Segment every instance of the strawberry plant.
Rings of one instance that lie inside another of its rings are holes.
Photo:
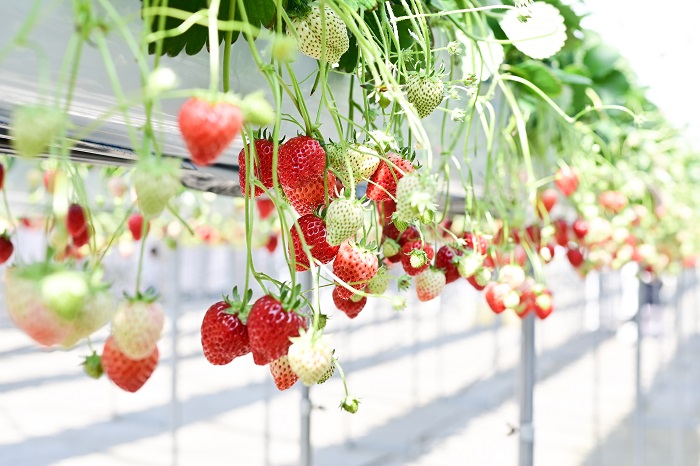
[[[149,234],[174,245],[198,242],[246,250],[246,270],[235,280],[245,296],[224,299],[202,312],[201,341],[205,358],[216,366],[230,363],[251,351],[255,364],[267,365],[280,391],[301,382],[312,386],[343,370],[325,331],[325,314],[335,309],[357,320],[369,301],[388,298],[395,309],[405,309],[407,300],[399,294],[414,285],[419,301],[435,300],[449,284],[466,279],[495,311],[547,318],[555,308],[543,268],[559,254],[582,275],[593,269],[618,268],[632,261],[654,274],[673,272],[694,262],[700,251],[700,236],[684,228],[700,220],[700,198],[689,195],[700,180],[698,161],[649,100],[619,57],[603,52],[601,40],[581,27],[579,14],[559,1],[519,1],[501,5],[483,1],[271,0],[145,1],[130,7],[103,0],[77,0],[69,22],[75,25],[62,76],[32,104],[13,107],[9,135],[14,156],[37,166],[25,182],[46,215],[21,220],[26,225],[42,224],[49,237],[44,262],[13,265],[6,275],[8,313],[19,327],[40,345],[74,346],[111,319],[113,333],[104,348],[100,365],[96,354],[84,367],[93,376],[103,370],[114,383],[128,391],[138,391],[156,367],[164,312],[154,297],[144,295],[141,284],[144,252]],[[116,119],[130,149],[121,166],[103,169],[105,194],[91,193],[86,180],[96,172],[73,160]],[[93,46],[105,70],[110,102],[115,104],[84,125],[79,118],[80,65],[87,47]],[[140,249],[133,297],[116,303],[98,278],[104,256],[112,249]],[[253,256],[257,248],[284,255],[292,282],[284,283]],[[111,46],[126,45],[138,87],[130,90],[119,76]],[[6,232],[0,239],[0,261],[12,261],[17,222],[5,201]],[[25,49],[26,35],[40,27],[41,17],[32,9],[21,32],[0,60]],[[200,55],[209,62],[205,70],[189,75],[190,55]],[[359,404],[345,386],[341,407],[356,413]],[[8,183],[15,158],[0,167],[2,196]],[[329,303],[309,298],[324,286],[334,287]],[[192,188],[235,196],[214,200]],[[307,274],[313,289],[301,290],[301,274]],[[256,297],[249,294],[253,281],[262,292]]]

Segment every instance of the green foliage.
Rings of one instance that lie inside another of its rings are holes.
[[[183,34],[163,40],[163,54],[170,56],[176,56],[184,52],[189,55],[198,54],[208,41],[208,31],[206,27],[199,25],[194,25]],[[273,0],[242,0],[246,11],[249,24],[257,28],[268,25],[274,20],[276,10]],[[169,8],[173,8],[192,13],[208,8],[208,0],[170,0],[168,4]],[[238,0],[222,1],[219,11],[219,19],[224,21],[229,19],[231,8],[234,8],[234,20],[242,21],[240,11],[236,8]],[[183,20],[171,17],[166,17],[164,30],[174,29],[182,24]],[[161,15],[151,16],[153,29],[157,30],[161,19]],[[235,42],[240,34],[238,31],[233,31],[231,42]],[[149,53],[156,53],[155,43],[149,45]],[[224,40],[225,32],[219,31],[219,42]]]
[[[349,7],[355,10],[365,9],[369,10],[375,8],[379,2],[376,0],[345,0],[344,3]]]
[[[521,77],[529,81],[550,97],[554,98],[560,95],[562,91],[562,81],[554,74],[552,69],[540,61],[534,60],[529,60],[511,67],[512,73]]]

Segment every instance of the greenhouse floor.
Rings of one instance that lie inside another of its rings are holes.
[[[77,365],[86,348],[64,351],[40,351],[3,316],[0,322],[0,463],[18,465],[124,466],[129,465],[297,465],[299,456],[300,386],[278,394],[265,368],[255,367],[247,357],[223,368],[208,365],[201,354],[198,338],[200,315],[207,302],[190,300],[178,322],[177,404],[172,402],[173,358],[171,324],[160,345],[162,360],[151,380],[136,395],[119,392],[107,380],[93,381],[84,376]],[[313,412],[312,429],[314,465],[371,466],[516,465],[518,409],[516,398],[519,320],[507,317],[496,320],[477,304],[466,323],[464,311],[452,304],[469,292],[458,287],[440,303],[428,303],[409,316],[398,316],[388,308],[365,309],[366,321],[336,322],[339,352],[353,392],[362,398],[361,410],[353,417],[336,409],[343,387],[338,377],[312,391]],[[700,364],[694,355],[700,354],[700,338],[692,291],[682,299],[684,312],[677,316],[670,307],[648,330],[642,345],[642,385],[645,395],[640,416],[635,416],[635,346],[628,323],[617,330],[584,330],[585,313],[576,295],[559,307],[563,310],[537,326],[538,382],[535,392],[536,465],[694,465],[700,463]]]

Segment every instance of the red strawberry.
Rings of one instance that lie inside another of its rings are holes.
[[[393,222],[384,225],[383,230],[383,238],[389,238],[397,242],[402,233],[397,229]]]
[[[276,250],[278,243],[278,235],[276,234],[271,234],[268,239],[267,244],[266,242],[265,246],[268,251],[268,252],[272,253]]]
[[[284,188],[284,192],[289,202],[299,215],[305,215],[313,213],[319,206],[325,205],[326,201],[326,194],[324,182],[324,178],[320,177],[312,181],[303,184],[295,188]],[[326,176],[325,183],[327,183],[327,192],[329,200],[335,197],[335,175],[329,171]]]
[[[398,239],[399,246],[402,246],[408,242],[419,241],[421,240],[421,236],[419,230],[413,226],[409,226],[403,231]]]
[[[376,275],[378,268],[378,260],[376,255],[371,251],[353,241],[346,241],[340,247],[333,266],[333,272],[337,278],[343,281],[355,289],[360,290],[364,289],[369,281]],[[337,291],[340,298],[349,299],[353,293],[345,288],[339,287]]]
[[[548,214],[557,202],[558,198],[557,192],[552,187],[538,193],[537,206],[537,212],[540,217],[543,217],[545,210]]]
[[[584,239],[588,232],[589,226],[587,221],[581,219],[577,219],[573,224],[572,228],[575,235],[578,239]]]
[[[238,296],[237,290],[234,289],[234,300],[230,301],[226,298],[222,301],[213,304],[206,312],[201,325],[201,341],[204,354],[207,360],[214,365],[226,365],[236,358],[248,354],[250,350],[248,332],[245,323],[250,309],[245,298],[243,302]],[[248,298],[253,293],[249,291]]]
[[[567,251],[567,257],[572,266],[576,268],[580,267],[584,260],[582,251],[578,248],[569,248]]]
[[[251,351],[256,365],[263,365],[286,355],[291,342],[288,338],[299,336],[299,328],[306,328],[306,320],[294,310],[301,304],[295,300],[294,291],[290,297],[286,289],[280,300],[273,296],[266,295],[258,299],[253,305],[247,320],[247,326]]]
[[[73,244],[75,248],[79,248],[89,243],[90,237],[90,231],[89,229],[85,229],[79,236],[73,237]]]
[[[317,140],[307,136],[298,136],[287,141],[279,148],[278,161],[278,176],[280,184],[286,189],[292,189],[297,188],[315,180],[322,179],[326,165],[326,153]],[[333,186],[335,183],[335,179],[333,179]]]
[[[627,196],[619,192],[615,191],[607,191],[600,194],[598,199],[600,204],[605,208],[610,210],[614,213],[618,213],[627,206],[628,201]]]
[[[87,221],[83,207],[78,204],[71,204],[69,207],[66,218],[66,228],[69,234],[74,238],[81,236],[87,229]]]
[[[12,243],[8,234],[4,233],[4,234],[0,235],[0,264],[4,264],[12,255],[14,251],[14,247]]]
[[[256,205],[258,209],[260,217],[263,220],[268,218],[275,211],[275,206],[274,202],[270,199],[266,198],[256,199]]]
[[[465,240],[467,248],[474,250],[484,255],[486,255],[489,244],[488,239],[484,237],[471,232],[465,232],[463,236]]]
[[[554,257],[555,252],[555,248],[553,244],[547,244],[542,246],[539,250],[539,255],[545,264],[550,262]]]
[[[555,183],[557,187],[565,196],[569,197],[577,190],[579,182],[578,173],[576,169],[569,167],[564,167],[559,169],[555,175]]]
[[[492,276],[492,272],[490,268],[486,267],[482,267],[473,275],[467,278],[467,280],[478,292],[484,289],[490,281]]]
[[[292,387],[298,380],[298,376],[291,368],[288,361],[288,357],[285,355],[280,358],[270,362],[269,368],[272,376],[277,387],[280,391],[286,390]]]
[[[106,341],[101,359],[102,366],[109,379],[119,387],[124,390],[132,393],[138,391],[147,381],[150,377],[158,363],[159,355],[158,348],[154,347],[152,351],[144,359],[134,360],[129,358],[121,352],[114,341],[114,339],[111,335]]]
[[[178,119],[180,130],[186,145],[192,156],[192,161],[198,165],[209,165],[213,163],[240,132],[243,124],[243,114],[240,108],[228,102],[210,102],[200,98],[194,97],[186,101],[182,106],[179,112]]]
[[[394,153],[390,152],[386,154],[387,161],[381,160],[377,168],[370,178],[366,192],[366,197],[375,201],[383,201],[390,200],[396,196],[397,182],[406,174],[416,171],[411,162]]]
[[[4,186],[5,174],[5,168],[3,164],[1,162],[0,164],[0,190],[2,190]]]
[[[416,286],[416,291],[418,299],[423,302],[429,301],[439,296],[446,284],[446,278],[445,274],[442,270],[430,267],[416,276],[415,282]]]
[[[533,224],[526,226],[525,231],[527,239],[530,244],[539,246],[541,239],[541,229],[539,225]]]
[[[547,318],[553,311],[553,307],[551,293],[549,290],[544,290],[535,296],[534,301],[534,311],[537,316],[541,319]]]
[[[343,290],[345,288],[338,286],[336,286],[333,291],[332,296],[333,301],[336,307],[347,315],[350,319],[354,319],[364,308],[367,302],[367,298],[356,295],[352,295],[349,299],[339,297],[339,290]],[[360,298],[355,301],[354,298]]]
[[[304,241],[309,249],[312,257],[316,259],[323,264],[327,264],[334,259],[338,252],[340,246],[332,246],[328,244],[326,237],[327,232],[326,225],[322,219],[313,214],[308,214],[301,217],[297,220],[304,240],[303,243],[296,225],[292,225],[290,231],[291,240],[289,243],[291,257],[291,248],[293,248],[296,264],[296,271],[306,271],[310,266],[309,259],[303,248]]]
[[[457,267],[456,258],[463,255],[462,251],[456,248],[450,246],[444,245],[438,251],[435,257],[435,267],[444,270],[447,284],[454,282],[460,277],[459,271]]]
[[[535,292],[533,291],[536,286],[534,279],[530,277],[528,277],[518,290],[520,293],[520,304],[514,309],[518,316],[522,318],[526,317],[531,311],[534,311]]]
[[[128,227],[131,233],[134,240],[138,242],[141,238],[143,233],[144,217],[138,213],[134,213],[129,217],[128,222]],[[146,233],[148,233],[150,226],[150,222],[146,222]]]
[[[273,172],[272,168],[273,158],[274,144],[270,141],[266,139],[256,139],[254,143],[255,149],[255,163],[254,178],[257,178],[265,187],[269,189],[273,188]],[[238,155],[239,177],[239,182],[243,195],[249,195],[246,186],[246,156],[245,149],[242,149]],[[260,187],[256,186],[254,196],[260,196],[265,191]],[[249,151],[251,150],[249,145]]]
[[[392,216],[396,210],[396,202],[392,200],[386,200],[384,201],[376,202],[376,206],[380,217],[380,222],[382,225],[386,225],[392,222]]]
[[[497,314],[502,312],[508,308],[517,306],[519,303],[519,299],[513,306],[513,301],[514,297],[517,298],[517,294],[510,285],[503,283],[491,282],[485,287],[484,296],[489,307]]]
[[[557,244],[563,247],[566,247],[568,243],[568,230],[569,226],[567,222],[563,219],[557,219],[552,222],[555,230],[554,233],[554,238]]]
[[[501,267],[498,273],[498,280],[499,282],[508,284],[511,288],[516,289],[521,287],[525,283],[526,277],[525,272],[521,266],[508,264]]]
[[[426,244],[419,240],[407,242],[403,245],[401,255],[401,262],[405,272],[412,277],[417,275],[429,267],[434,255],[434,249],[428,244]]]

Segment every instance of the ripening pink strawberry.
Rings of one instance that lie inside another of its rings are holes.
[[[439,296],[446,284],[445,272],[440,269],[430,267],[419,274],[415,277],[416,291],[419,300],[424,302],[429,301]]]

